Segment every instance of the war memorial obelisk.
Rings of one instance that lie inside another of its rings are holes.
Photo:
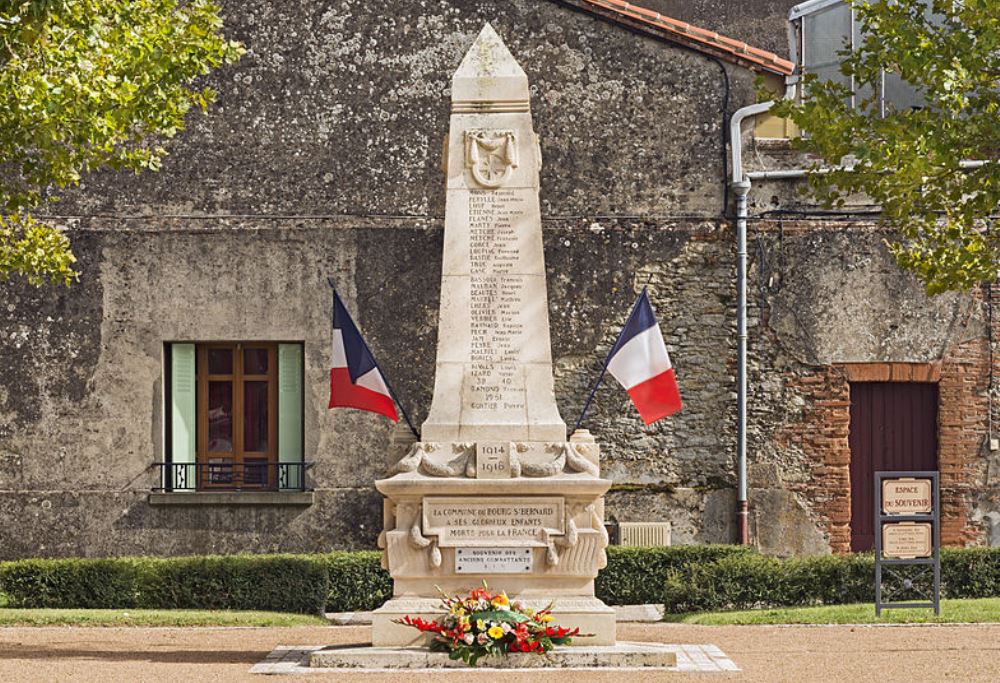
[[[540,147],[532,126],[527,77],[491,26],[486,25],[453,76],[450,127],[445,154],[447,199],[434,398],[420,438],[375,486],[384,496],[383,562],[394,580],[393,598],[373,614],[374,646],[402,646],[422,642],[422,634],[392,622],[405,615],[435,616],[440,592],[463,592],[487,580],[491,588],[540,606],[555,600],[557,622],[594,635],[576,640],[579,645],[609,645],[615,642],[615,612],[594,596],[594,577],[605,564],[608,539],[603,523],[603,495],[612,483],[599,477],[599,448],[585,430],[569,438],[555,403],[539,199]]]

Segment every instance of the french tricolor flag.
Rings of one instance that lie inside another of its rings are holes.
[[[367,345],[336,291],[334,290],[331,378],[331,389],[329,407],[349,407],[378,413],[398,422],[398,417],[391,393]]]
[[[628,320],[608,356],[606,368],[627,391],[645,424],[649,425],[680,410],[682,404],[672,365],[645,287],[636,302]]]

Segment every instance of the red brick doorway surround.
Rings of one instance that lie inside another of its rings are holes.
[[[987,432],[987,408],[986,389],[988,361],[985,339],[958,344],[941,360],[927,363],[891,362],[834,364],[814,367],[813,372],[790,379],[793,387],[801,393],[806,403],[800,420],[781,429],[776,436],[779,443],[792,444],[800,448],[812,464],[811,482],[788,482],[787,487],[807,501],[821,529],[828,536],[832,553],[848,553],[851,545],[850,426],[850,382],[929,382],[938,384],[938,459],[941,476],[942,527],[941,540],[944,545],[963,546],[982,542],[980,530],[970,522],[976,477],[982,463],[981,453]]]

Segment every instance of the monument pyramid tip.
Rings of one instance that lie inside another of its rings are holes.
[[[486,22],[474,42],[465,55],[458,69],[454,75],[454,79],[469,78],[525,76],[524,72],[509,50],[500,36],[488,21]]]

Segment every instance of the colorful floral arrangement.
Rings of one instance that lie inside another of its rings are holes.
[[[516,600],[511,602],[504,592],[491,593],[484,582],[483,587],[474,589],[466,597],[442,595],[442,604],[447,613],[434,621],[427,621],[418,617],[407,616],[396,622],[433,634],[430,650],[449,653],[450,658],[474,666],[482,656],[505,656],[510,653],[535,653],[541,655],[551,651],[554,646],[569,644],[573,636],[580,635],[579,628],[572,629],[555,626],[550,604],[542,610],[532,610]]]

